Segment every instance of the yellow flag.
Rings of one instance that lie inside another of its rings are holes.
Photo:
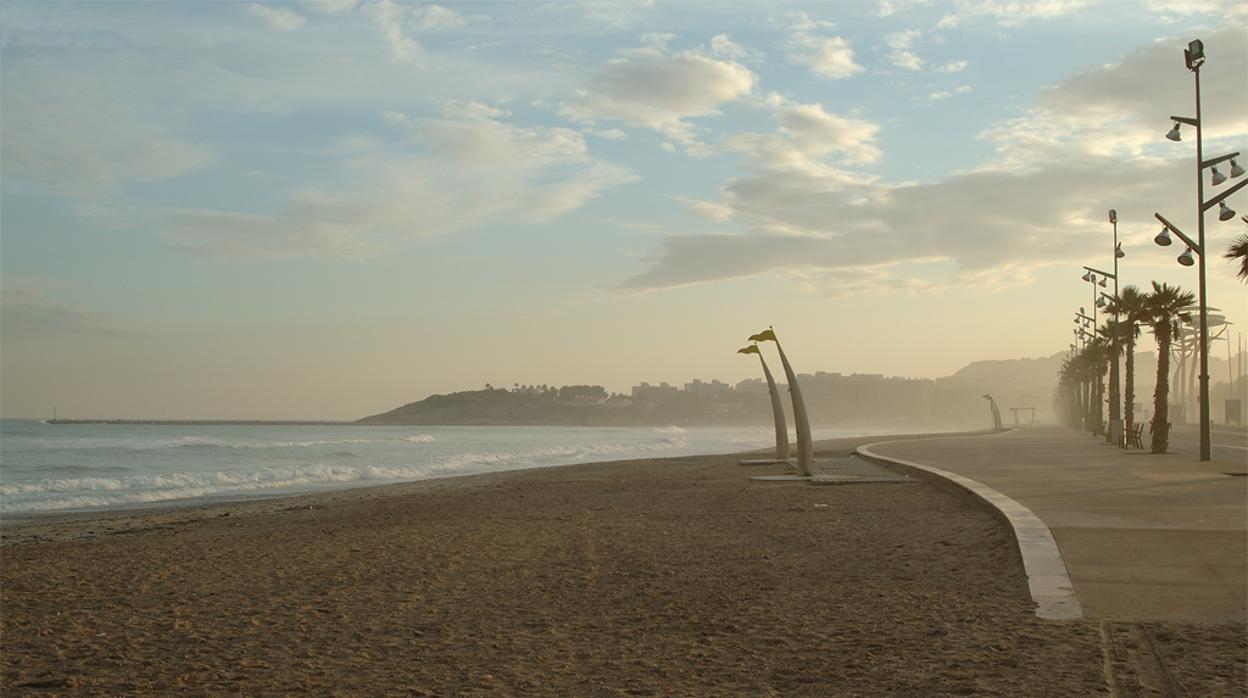
[[[759,354],[760,352],[759,348],[755,345],[752,345],[739,349],[737,353],[744,354]]]
[[[769,329],[749,337],[749,340],[758,342],[765,341],[778,341],[773,330]]]

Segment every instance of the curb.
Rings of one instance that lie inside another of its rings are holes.
[[[1059,550],[1048,526],[1028,508],[1015,500],[975,480],[929,465],[883,456],[873,452],[871,448],[904,441],[886,441],[861,446],[855,450],[864,458],[918,470],[948,481],[972,493],[1003,516],[1012,528],[1026,572],[1030,594],[1037,607],[1035,611],[1037,617],[1050,620],[1074,620],[1083,618],[1083,612]]]

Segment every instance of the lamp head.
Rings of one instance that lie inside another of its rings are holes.
[[[1229,220],[1235,216],[1235,211],[1227,206],[1224,201],[1219,203],[1219,220],[1224,221]]]
[[[1211,182],[1213,186],[1217,186],[1226,181],[1227,177],[1219,172],[1216,166],[1211,168],[1212,178]]]
[[[1190,42],[1187,49],[1184,50],[1184,54],[1186,67],[1190,70],[1197,70],[1205,60],[1203,48],[1203,42],[1197,39]]]
[[[1192,266],[1195,262],[1193,250],[1191,247],[1187,247],[1184,253],[1179,256],[1176,260],[1182,265],[1188,267]]]
[[[1232,158],[1230,161],[1231,166],[1230,173],[1231,177],[1234,178],[1239,177],[1245,173],[1245,169],[1237,164],[1236,159]]]
[[[1176,121],[1174,125],[1170,131],[1166,133],[1166,138],[1172,141],[1178,142],[1181,141],[1180,123]]]
[[[1172,244],[1172,241],[1168,227],[1163,227],[1163,229],[1155,236],[1154,241],[1158,246],[1168,246]]]
[[[1107,277],[1102,276],[1099,281],[1099,286],[1103,287],[1102,288],[1106,287],[1107,283]]]
[[[1125,257],[1125,253],[1122,247],[1122,243],[1118,243],[1116,247],[1115,254],[1116,258],[1120,259]]]
[[[1081,280],[1086,281],[1084,282],[1090,281],[1090,272],[1085,272],[1085,273],[1081,278]]]
[[[1099,308],[1104,308],[1106,304],[1106,302],[1104,296],[1103,296],[1098,299],[1096,306]]]
[[[1113,223],[1117,223],[1117,214],[1115,209],[1110,209],[1108,213],[1109,218],[1109,222]]]

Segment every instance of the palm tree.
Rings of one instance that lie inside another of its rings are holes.
[[[1194,302],[1194,295],[1179,288],[1153,281],[1152,292],[1146,296],[1145,304],[1147,320],[1151,326],[1158,345],[1157,381],[1154,396],[1154,415],[1152,421],[1151,453],[1166,453],[1168,445],[1169,364],[1172,340],[1177,333],[1182,310]]]
[[[1139,323],[1146,321],[1145,304],[1147,297],[1137,286],[1129,285],[1121,289],[1116,300],[1112,301],[1107,311],[1119,315],[1119,324],[1116,330],[1118,338],[1124,342],[1125,363],[1124,370],[1123,410],[1125,430],[1124,434],[1130,434],[1134,424],[1134,401],[1135,395],[1134,364],[1135,344],[1139,334]]]
[[[1085,375],[1088,385],[1089,397],[1087,407],[1087,423],[1090,431],[1095,435],[1103,434],[1104,424],[1102,406],[1104,402],[1104,378],[1110,355],[1109,343],[1105,336],[1105,329],[1099,329],[1095,337],[1086,344],[1083,354]]]
[[[1226,259],[1239,262],[1239,268],[1236,277],[1248,284],[1248,234],[1242,234],[1234,239],[1224,255]],[[1248,217],[1245,217],[1245,222],[1248,222]]]

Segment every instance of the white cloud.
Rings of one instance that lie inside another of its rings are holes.
[[[957,73],[966,69],[970,63],[965,60],[952,60],[936,68],[936,72],[949,73]]]
[[[937,28],[950,28],[980,21],[988,21],[1002,27],[1017,27],[1031,20],[1042,20],[1053,19],[1069,15],[1088,5],[1090,0],[955,0],[953,11],[943,15],[937,23]]]
[[[687,204],[694,213],[703,218],[717,222],[723,222],[731,219],[733,212],[731,207],[718,203],[709,201],[685,198],[680,199]]]
[[[8,60],[3,64],[4,115],[0,122],[0,141],[3,145],[3,177],[34,181],[65,194],[82,198],[97,198],[118,195],[127,182],[152,182],[173,178],[204,168],[217,158],[212,149],[173,134],[159,124],[137,98],[120,90],[110,75],[103,79],[89,67],[70,67],[54,60]]]
[[[415,26],[420,29],[427,30],[437,30],[457,28],[465,26],[469,23],[460,13],[439,5],[433,4],[412,8],[412,19]]]
[[[396,3],[392,0],[376,0],[363,6],[362,11],[374,24],[388,48],[392,61],[399,63],[410,63],[416,60],[420,47],[418,43],[406,35],[405,26],[411,18],[405,7]]]
[[[691,142],[694,129],[691,119],[712,114],[722,105],[748,95],[754,88],[756,77],[750,70],[734,62],[718,60],[692,51],[670,53],[654,48],[642,48],[623,52],[596,72],[574,98],[562,105],[561,113],[576,121],[618,121],[630,125],[650,128],[681,142]]]
[[[293,11],[280,7],[251,3],[243,4],[243,9],[249,14],[259,19],[272,29],[280,31],[293,31],[299,29],[304,23],[304,18]]]
[[[996,146],[996,153],[984,167],[931,182],[902,184],[873,181],[832,167],[781,156],[780,133],[768,137],[756,134],[734,143],[752,154],[741,173],[723,184],[718,201],[706,202],[729,210],[704,209],[736,222],[745,233],[669,236],[648,267],[620,286],[641,292],[757,275],[780,275],[834,294],[861,291],[862,269],[869,268],[876,283],[912,288],[1026,284],[1035,268],[1084,258],[1087,230],[1103,223],[1104,210],[1112,205],[1119,211],[1123,238],[1154,233],[1150,212],[1190,208],[1190,189],[1177,183],[1190,181],[1192,145],[1165,142],[1166,116],[1191,103],[1191,77],[1181,64],[1182,41],[1172,40],[1134,50],[1118,63],[1092,68],[1038,93],[1035,106],[1026,116],[987,129],[981,136]],[[1248,136],[1248,99],[1242,88],[1246,57],[1243,31],[1233,28],[1205,34],[1206,49],[1219,55],[1218,69],[1202,71],[1205,115],[1216,138]],[[953,270],[947,279],[934,281],[915,271],[936,261]],[[955,94],[972,89],[962,84],[945,92]]]
[[[889,48],[893,49],[886,57],[889,62],[897,66],[910,70],[920,70],[924,64],[924,60],[911,50],[914,42],[922,33],[918,30],[912,29],[886,34],[885,41]]]
[[[300,4],[311,9],[324,14],[334,15],[343,14],[354,10],[359,0],[300,0]]]
[[[565,21],[569,13],[579,17],[587,24],[599,30],[606,29],[623,29],[633,24],[643,15],[655,5],[654,0],[563,0],[546,3],[546,8]]]
[[[594,136],[605,140],[618,141],[622,141],[626,139],[626,135],[625,132],[619,129],[604,129],[602,130],[595,130],[588,132]]]
[[[882,17],[889,17],[909,10],[914,7],[929,4],[932,0],[880,0],[877,6],[877,16]]]
[[[924,64],[924,60],[911,51],[893,51],[888,54],[887,58],[890,63],[902,68],[915,71],[921,70]]]
[[[775,105],[773,115],[778,125],[776,132],[770,134],[750,133],[738,133],[724,139],[723,149],[743,153],[750,157],[750,168],[765,170],[828,173],[834,170],[822,160],[831,155],[839,155],[844,162],[854,164],[873,162],[879,158],[880,152],[874,143],[879,126],[867,121],[826,112],[821,104],[804,104],[781,102]]]
[[[944,100],[956,94],[961,94],[969,92],[973,89],[967,85],[959,85],[951,89],[931,92],[928,96],[928,101],[932,102]]]
[[[711,38],[711,50],[713,54],[730,59],[735,60],[742,58],[746,53],[743,46],[735,42],[726,34],[718,34]]]
[[[1216,17],[1242,19],[1248,16],[1248,6],[1238,0],[1145,0],[1144,5],[1149,12],[1160,15],[1163,22],[1172,22],[1178,19],[1204,15],[1211,15]]]
[[[1188,39],[1170,39],[1135,49],[1118,62],[1091,68],[1039,93],[1032,108],[1024,116],[993,125],[982,136],[999,147],[995,167],[1023,166],[1032,161],[1060,159],[1074,151],[1122,157],[1140,157],[1152,151],[1162,155],[1171,151],[1158,149],[1170,142],[1158,138],[1168,128],[1167,115],[1193,112],[1191,75],[1183,66],[1182,51]],[[1206,53],[1219,58],[1202,69],[1202,103],[1206,148],[1211,140],[1248,137],[1248,95],[1243,88],[1243,76],[1248,73],[1248,48],[1243,29],[1232,27],[1205,34]]]
[[[583,206],[606,189],[636,179],[629,170],[591,157],[581,134],[569,129],[518,126],[504,121],[505,112],[485,104],[444,101],[438,117],[418,118],[386,113],[383,118],[406,135],[404,147],[368,147],[368,139],[359,139],[343,163],[344,171],[359,185],[343,190],[308,188],[288,192],[283,209],[271,215],[207,209],[183,209],[169,212],[163,221],[166,232],[182,247],[198,253],[231,257],[316,255],[334,257],[366,257],[402,240],[447,234],[491,223],[548,220]]]
[[[864,69],[854,61],[854,53],[846,40],[839,36],[831,37],[819,36],[811,32],[818,29],[831,28],[832,23],[813,20],[802,11],[789,16],[793,19],[787,44],[787,58],[791,63],[805,66],[818,77],[830,79],[841,79],[848,78]]]
[[[897,49],[907,49],[912,47],[914,42],[922,33],[918,30],[911,29],[891,33],[885,36],[885,42],[890,48]]]

